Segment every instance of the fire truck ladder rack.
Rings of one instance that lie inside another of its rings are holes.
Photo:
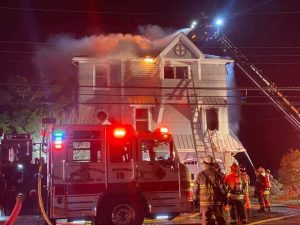
[[[195,84],[193,78],[189,79],[186,78],[185,80],[188,104],[190,105],[191,109],[190,119],[193,139],[197,161],[197,166],[198,164],[199,169],[202,169],[202,164],[203,164],[202,160],[204,156],[210,155],[220,164],[221,168],[225,169],[225,157],[220,150],[217,134],[218,133],[216,130],[212,131],[208,129],[204,132],[203,122],[201,121],[202,109],[199,103],[198,95],[196,91]]]
[[[269,99],[276,108],[283,113],[285,117],[298,132],[300,132],[300,113],[299,108],[296,108],[284,95],[276,86],[275,84],[267,79],[265,75],[263,75],[261,71],[251,63],[249,61],[247,57],[226,37],[224,33],[219,31],[214,34],[214,39],[218,42],[223,49],[230,53],[231,57],[235,60],[236,64],[246,75],[250,79]]]

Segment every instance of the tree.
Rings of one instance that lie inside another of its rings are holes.
[[[300,194],[300,151],[297,149],[289,149],[289,151],[283,155],[281,159],[280,166],[280,173],[279,175],[281,183],[283,184],[294,193],[299,194]]]
[[[66,85],[72,85],[71,81],[64,79],[58,80],[54,80],[49,84],[45,84],[45,81],[35,79],[34,82],[22,76],[15,75],[8,77],[6,85],[0,89],[0,125],[4,130],[6,132],[11,132],[13,129],[20,133],[32,133],[35,139],[39,136],[42,126],[41,122],[43,117],[55,117],[59,122],[64,114],[72,108],[74,101],[75,88],[70,88],[72,87],[65,88]],[[63,91],[68,89],[68,92]]]

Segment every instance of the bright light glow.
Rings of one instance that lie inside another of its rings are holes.
[[[197,21],[193,21],[191,25],[191,28],[194,29],[197,24]]]
[[[64,135],[64,133],[62,132],[54,132],[54,136],[57,137],[63,137]]]
[[[167,215],[158,215],[157,214],[156,219],[168,219],[170,217]]]
[[[62,137],[55,137],[55,141],[62,141]]]
[[[62,144],[55,144],[54,147],[56,149],[62,149],[63,145],[62,147]]]
[[[55,140],[55,144],[58,145],[58,144],[61,145],[62,143],[62,141],[60,140]]]
[[[78,224],[85,224],[87,222],[84,220],[75,220],[71,223]]]
[[[25,169],[24,168],[23,164],[17,164],[17,169],[21,170]]]
[[[149,63],[153,63],[154,61],[154,59],[148,56],[145,58],[144,57],[144,62]]]
[[[168,133],[169,131],[167,130],[169,129],[165,127],[161,127],[160,130],[161,133]]]
[[[115,128],[113,132],[114,137],[118,138],[122,138],[125,137],[126,133],[126,130],[123,128]]]
[[[224,20],[222,18],[218,18],[215,20],[215,24],[219,27],[224,25]]]

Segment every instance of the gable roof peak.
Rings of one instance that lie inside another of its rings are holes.
[[[159,55],[159,57],[163,58],[178,42],[182,42],[184,44],[199,58],[203,58],[205,57],[204,55],[194,43],[188,38],[186,34],[181,31],[182,32],[179,32],[177,36],[171,41]]]

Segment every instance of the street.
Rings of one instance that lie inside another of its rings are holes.
[[[255,208],[253,213],[252,220],[249,224],[255,225],[255,224],[278,225],[300,225],[300,209],[283,207],[281,206],[273,206],[272,209],[272,213],[259,214],[255,212],[256,210]],[[189,214],[188,213],[180,215],[171,221],[163,220],[145,220],[144,225],[182,225],[186,224],[189,225],[196,224],[200,225],[200,218],[198,213]],[[41,225],[45,223],[40,216],[34,215],[31,216],[27,215],[28,216],[22,216],[17,219],[15,225]]]

